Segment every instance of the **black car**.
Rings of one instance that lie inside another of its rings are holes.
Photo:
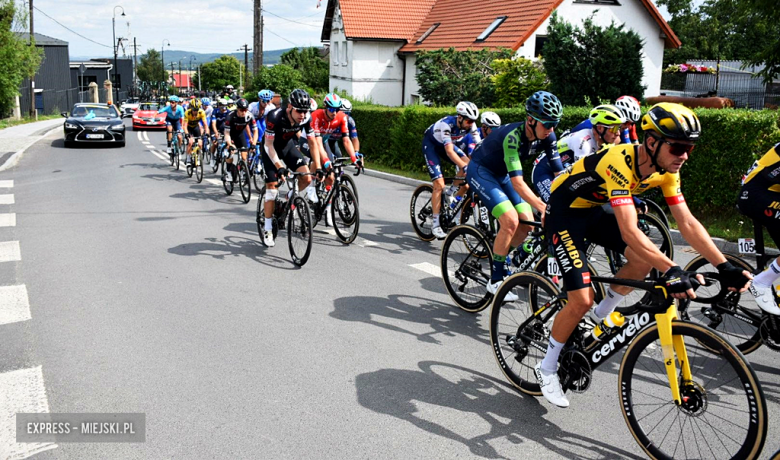
[[[64,140],[66,148],[78,143],[88,143],[111,142],[116,143],[123,147],[125,146],[125,126],[118,110],[112,105],[97,103],[77,103],[73,108],[69,117],[67,111],[61,114],[67,118],[64,124]]]

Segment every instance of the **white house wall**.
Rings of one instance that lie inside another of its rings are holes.
[[[404,97],[404,105],[408,105],[415,102],[414,97],[419,97],[420,102],[422,99],[419,94],[420,87],[417,81],[416,74],[416,56],[413,54],[408,54],[405,56],[406,60],[406,85]]]
[[[661,36],[661,30],[658,24],[652,17],[640,0],[620,0],[621,5],[595,5],[583,3],[577,3],[573,0],[565,0],[557,9],[559,17],[575,25],[581,25],[584,19],[591,15],[594,10],[598,10],[594,17],[594,22],[601,26],[609,26],[613,19],[616,24],[625,24],[626,29],[631,29],[638,33],[644,40],[644,45],[642,59],[644,74],[642,84],[646,86],[644,97],[658,96],[660,92],[660,87],[664,47],[664,40]],[[529,38],[518,50],[517,55],[531,59],[534,55],[537,35],[546,35],[549,22],[549,17]]]

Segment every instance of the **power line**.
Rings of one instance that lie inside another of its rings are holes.
[[[321,27],[319,25],[315,25],[309,24],[302,22],[293,20],[283,17],[271,12],[266,9],[261,10],[266,13],[286,21],[289,22],[307,26],[317,28]]]
[[[33,8],[62,27],[74,34],[88,41],[107,48],[112,48],[112,47],[95,41],[84,36],[76,32],[62,24],[35,6]]]
[[[263,30],[270,33],[286,41],[296,47],[301,47],[301,45],[299,45],[278,34],[275,33],[266,27]]]

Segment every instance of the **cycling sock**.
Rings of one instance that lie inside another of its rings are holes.
[[[594,310],[594,314],[601,320],[607,317],[617,306],[621,302],[625,296],[620,294],[613,291],[611,287],[608,287],[606,291],[606,295],[603,299]]]
[[[517,248],[516,246],[512,246],[510,245],[507,257],[508,259],[511,258],[513,253]],[[514,258],[510,259],[511,262],[514,263]]]
[[[433,227],[439,227],[440,225],[440,214],[433,214]]]
[[[502,281],[505,275],[506,256],[502,256],[494,253],[493,260],[493,269],[491,277],[491,282],[495,282]]]
[[[543,373],[549,375],[558,371],[558,359],[561,351],[565,344],[558,342],[550,335],[547,351],[540,366]]]
[[[759,287],[766,288],[772,286],[777,279],[780,278],[780,267],[778,263],[776,258],[769,267],[765,270],[759,274],[754,277],[753,283]]]
[[[272,219],[266,218],[264,222],[264,230],[267,231],[272,231],[273,227],[272,225],[273,225]]]

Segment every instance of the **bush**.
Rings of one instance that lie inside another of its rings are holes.
[[[541,90],[546,90],[550,85],[541,60],[535,62],[521,57],[516,59],[496,59],[491,65],[497,73],[492,78],[497,96],[494,107],[522,107],[525,100],[535,92]]]
[[[281,95],[283,99],[287,98],[291,91],[297,88],[307,89],[311,93],[305,84],[301,73],[289,66],[282,64],[277,64],[270,68],[266,67],[261,68],[254,77],[245,92],[248,100],[253,101],[257,100],[257,93],[263,89],[270,89]]]

